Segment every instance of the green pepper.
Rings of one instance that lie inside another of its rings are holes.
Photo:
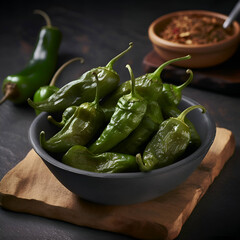
[[[170,60],[166,62],[161,65],[152,73],[148,73],[137,78],[136,79],[136,88],[139,94],[147,100],[157,100],[159,97],[162,91],[162,86],[163,88],[161,77],[161,73],[166,66],[174,62],[189,59],[192,57],[189,55],[183,57]],[[106,98],[104,98],[101,104],[102,108],[105,113],[106,119],[110,119],[115,109],[116,104],[120,97],[127,94],[131,91],[131,81],[126,81],[120,85],[111,95]]]
[[[124,51],[115,57],[104,67],[94,68],[84,73],[79,79],[72,81],[65,85],[61,88],[55,93],[45,100],[37,103],[32,102],[31,99],[27,99],[30,106],[41,111],[52,112],[63,112],[67,107],[75,105],[79,105],[85,102],[93,101],[95,94],[95,82],[93,72],[97,73],[99,82],[99,97],[102,98],[110,93],[117,88],[120,80],[119,76],[116,71],[113,70],[113,64],[126,53],[132,48],[133,44],[129,42],[129,47]]]
[[[59,90],[59,88],[55,86],[56,81],[61,73],[65,68],[66,67],[73,62],[78,61],[79,61],[82,63],[84,62],[83,58],[77,57],[72,59],[71,59],[62,65],[57,71],[54,75],[49,85],[41,86],[35,93],[33,97],[33,101],[35,102],[39,102],[44,100],[51,96],[51,95]],[[37,116],[40,112],[42,111],[36,110],[35,111]]]
[[[75,145],[68,150],[63,157],[62,160],[63,163],[78,169],[94,172],[103,173],[109,173],[130,172],[139,171],[135,156],[124,154],[109,152],[104,153],[100,154],[94,154],[89,151],[85,146]]]
[[[185,121],[189,127],[190,129],[191,136],[190,141],[188,148],[188,154],[189,154],[195,151],[201,144],[201,139],[193,123],[187,118],[186,117]],[[181,112],[178,108],[173,106],[170,106],[167,108],[168,112],[167,112],[169,117],[178,117],[181,113]]]
[[[154,169],[163,167],[171,164],[178,160],[183,155],[187,148],[190,140],[190,131],[189,127],[185,122],[185,117],[188,113],[194,109],[198,108],[202,109],[202,113],[206,111],[204,107],[200,105],[194,105],[196,106],[191,106],[183,111],[176,119],[172,117],[162,122],[158,131],[151,140],[146,147],[143,154],[142,158],[140,154],[137,154],[136,158],[139,165],[141,171],[149,171]]]
[[[134,155],[141,152],[145,145],[159,129],[159,125],[162,123],[163,119],[162,113],[159,104],[155,101],[148,101],[146,114],[144,116],[141,122],[135,130],[125,139],[112,149],[113,152],[117,152],[122,153]]]
[[[159,103],[161,107],[163,114],[164,118],[166,119],[170,117],[177,117],[181,112],[178,108],[178,106],[181,100],[182,96],[182,90],[191,83],[191,82],[193,78],[193,72],[189,69],[185,71],[190,75],[186,82],[179,86],[176,86],[172,84],[163,84],[163,88],[162,93],[159,98]],[[194,151],[200,146],[201,142],[201,141],[200,137],[195,128],[195,127],[190,120],[186,118],[186,122],[190,128],[191,136],[190,142],[188,148],[189,153],[193,152]]]
[[[124,139],[139,125],[141,121],[144,116],[147,109],[147,101],[136,92],[135,85],[135,79],[130,65],[126,65],[129,71],[131,77],[132,87],[131,92],[128,94],[123,96],[118,100],[117,105],[108,125],[106,127],[99,138],[91,145],[90,144],[89,150],[93,153],[101,153],[106,152],[111,149]]]
[[[193,77],[193,73],[189,68],[188,70],[187,68],[186,73],[190,75],[188,79],[181,85],[179,86],[177,86],[173,84],[164,83],[163,86],[162,92],[158,100],[162,106],[163,115],[164,114],[166,114],[167,119],[168,117],[168,111],[164,108],[166,108],[170,105],[178,106],[182,98],[182,93],[183,89],[189,85],[192,81]]]
[[[67,108],[66,108],[62,115],[62,120],[59,122],[54,119],[50,114],[47,119],[49,119],[47,120],[57,126],[62,128],[66,123],[71,116],[73,115],[77,108],[77,106],[71,106]]]
[[[38,88],[49,83],[54,73],[57,61],[58,56],[58,52],[61,41],[61,32],[57,28],[52,26],[48,15],[40,10],[36,10],[35,13],[42,15],[46,21],[46,26],[42,27],[38,37],[38,41],[34,50],[31,58],[27,65],[23,70],[18,73],[14,75],[10,75],[5,78],[3,82],[2,89],[4,96],[0,101],[0,105],[1,103],[8,99],[17,104],[23,103],[30,97],[32,97]]]
[[[74,113],[67,121],[63,128],[52,137],[46,141],[45,138],[45,133],[43,130],[40,134],[40,142],[42,147],[46,150],[50,152],[54,152],[59,153],[66,152],[70,148],[75,145],[86,145],[97,133],[102,128],[105,121],[105,117],[104,113],[99,106],[99,87],[97,75],[96,73],[93,73],[96,79],[97,84],[96,88],[95,101],[91,102],[82,103],[79,107],[77,107]]]

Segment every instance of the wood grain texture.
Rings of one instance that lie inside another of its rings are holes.
[[[120,233],[141,239],[175,239],[179,234],[183,225],[207,190],[214,180],[219,174],[224,165],[234,153],[235,147],[235,140],[231,131],[223,128],[217,128],[216,137],[208,153],[200,165],[185,182],[175,189],[160,197],[147,202],[132,205],[122,206],[105,206],[89,202],[81,199],[68,190],[58,182],[35,152],[32,149],[25,158],[4,176],[0,183],[0,205],[4,208],[18,212],[23,212],[60,220],[82,226],[114,232]]]

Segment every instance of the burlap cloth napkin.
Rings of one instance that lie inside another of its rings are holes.
[[[126,206],[106,206],[86,201],[78,197],[65,188],[51,173],[36,153],[32,149],[24,159],[5,175],[0,184],[0,205],[4,208],[14,211],[28,213],[50,218],[61,220],[78,225],[109,231],[120,233],[141,239],[173,239],[178,236],[184,223],[215,178],[220,172],[224,165],[234,152],[235,146],[234,136],[231,131],[223,128],[217,128],[215,140],[208,153],[200,165],[187,180],[174,190],[156,199],[143,203]]]

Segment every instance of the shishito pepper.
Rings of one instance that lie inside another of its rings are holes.
[[[130,172],[139,171],[135,156],[124,154],[109,152],[104,153],[100,154],[94,154],[89,151],[85,146],[75,145],[68,150],[62,158],[62,162],[68,165],[79,169],[93,172],[104,173],[109,173]]]
[[[163,114],[165,114],[168,119],[168,116],[169,118],[167,109],[169,105],[174,106],[178,106],[182,98],[182,91],[191,83],[193,78],[193,74],[192,70],[188,69],[187,68],[186,73],[190,75],[189,76],[187,80],[181,85],[178,86],[173,84],[164,83],[163,86],[162,92],[158,99],[158,100],[162,107]]]
[[[179,61],[190,59],[192,57],[189,55],[186,56],[170,60],[166,62],[161,65],[152,73],[148,73],[137,78],[136,79],[136,89],[139,94],[147,100],[156,101],[159,97],[162,91],[163,86],[161,78],[161,73],[166,66],[174,62]],[[131,81],[129,80],[121,84],[111,95],[104,99],[103,100],[101,104],[102,108],[105,113],[106,119],[110,119],[115,109],[116,104],[120,97],[129,93],[130,93],[131,89]]]
[[[131,92],[128,94],[123,96],[118,100],[117,105],[109,123],[103,131],[99,138],[91,145],[90,144],[89,150],[93,153],[101,153],[106,152],[111,149],[124,139],[139,125],[141,121],[144,116],[147,109],[147,101],[138,94],[135,88],[135,79],[130,65],[126,65],[129,71],[131,77],[132,87]]]
[[[16,74],[7,76],[3,81],[2,90],[5,96],[0,100],[0,104],[8,99],[17,104],[24,103],[28,98],[33,96],[37,89],[42,86],[48,84],[54,74],[58,56],[58,52],[61,41],[61,33],[58,28],[52,26],[49,18],[47,14],[39,9],[34,12],[41,15],[46,19],[46,26],[42,27],[38,37],[37,43],[30,60],[27,65],[23,70]]]
[[[141,122],[138,126],[127,138],[120,142],[117,146],[112,149],[113,152],[117,152],[122,153],[134,155],[141,152],[145,145],[158,130],[159,126],[162,122],[163,118],[161,110],[157,101],[148,101],[146,113],[143,118]]]
[[[201,139],[193,123],[187,118],[186,117],[185,121],[189,127],[190,131],[190,135],[191,135],[190,141],[188,147],[188,153],[194,152],[201,144]],[[168,116],[171,117],[178,117],[181,113],[181,109],[180,111],[177,107],[171,106],[170,106],[167,108],[168,112]]]
[[[41,145],[46,151],[59,153],[66,152],[70,148],[75,145],[86,145],[95,135],[102,128],[105,121],[105,117],[103,112],[99,106],[99,92],[97,74],[93,73],[96,79],[97,85],[95,88],[96,89],[95,100],[91,102],[82,103],[79,107],[77,107],[74,113],[67,121],[63,128],[52,137],[46,141],[45,138],[45,133],[43,130],[40,134],[40,141]]]
[[[196,106],[191,106],[183,111],[177,118],[170,118],[162,122],[158,131],[151,140],[146,147],[143,154],[142,158],[140,154],[137,154],[136,158],[139,165],[141,171],[149,171],[154,169],[163,167],[171,164],[178,160],[183,154],[186,150],[188,146],[190,139],[190,131],[189,127],[185,122],[185,116],[191,111],[199,107],[205,113],[205,108],[200,105],[194,105]]]
[[[37,103],[32,102],[29,98],[28,101],[29,105],[36,109],[41,111],[52,112],[63,112],[67,107],[75,105],[79,105],[85,102],[93,101],[95,94],[95,80],[93,74],[93,72],[97,73],[99,82],[99,97],[102,98],[110,93],[117,88],[120,80],[119,76],[116,71],[113,70],[113,64],[132,48],[133,44],[129,42],[129,47],[124,51],[115,57],[104,67],[94,68],[84,73],[79,79],[72,81],[65,85],[61,88],[55,93],[45,100]]]
[[[179,86],[177,86],[173,84],[166,84],[168,83],[163,84],[163,87],[162,92],[158,100],[161,107],[164,118],[166,119],[170,117],[177,117],[181,112],[178,107],[179,104],[182,98],[182,90],[191,83],[191,82],[193,78],[193,73],[189,68],[185,71],[190,75],[186,82]],[[200,137],[195,128],[195,127],[190,120],[186,118],[185,120],[186,122],[190,128],[191,137],[188,149],[189,153],[193,152],[194,151],[200,146],[201,142],[201,141]]]
[[[33,101],[35,102],[39,102],[44,100],[51,96],[51,95],[59,90],[59,88],[55,86],[56,80],[57,80],[59,76],[65,68],[66,67],[70,64],[76,61],[81,61],[79,62],[83,63],[83,58],[77,57],[72,59],[71,59],[65,63],[57,70],[52,79],[49,85],[41,86],[35,93],[33,97]],[[37,115],[42,111],[37,110],[35,110],[35,111]]]

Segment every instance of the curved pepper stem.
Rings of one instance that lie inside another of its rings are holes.
[[[134,97],[136,96],[135,83],[135,78],[132,70],[129,64],[127,64],[126,67],[128,69],[131,79],[131,96]]]
[[[188,81],[185,81],[182,85],[176,86],[176,89],[180,91],[181,91],[191,83],[193,78],[193,74],[192,70],[188,69],[187,68],[186,73],[191,75],[189,77],[187,80]]]
[[[65,68],[66,67],[72,63],[72,62],[79,61],[82,63],[84,63],[84,59],[80,57],[76,57],[76,58],[71,59],[62,65],[57,71],[54,75],[49,85],[50,86],[54,86],[57,79],[61,73]]]
[[[41,11],[43,10],[36,9],[35,11],[34,9],[34,14],[38,14],[42,16],[45,20],[46,21],[46,25],[47,27],[51,27],[52,26],[51,21],[49,17],[46,13],[47,12]]]
[[[139,167],[139,168],[142,172],[146,172],[152,170],[152,166],[154,166],[158,162],[156,158],[152,158],[151,161],[150,165],[149,166],[149,162],[144,163],[143,159],[140,153],[139,152],[136,156],[136,161]]]
[[[60,128],[64,126],[64,123],[56,121],[51,115],[48,115],[47,120],[58,127],[60,127]]]
[[[148,170],[144,163],[143,164],[143,160],[142,157],[140,153],[139,152],[136,156],[136,161],[139,166],[140,170],[144,172],[144,171],[148,171]]]
[[[19,92],[18,93],[17,85],[14,83],[8,83],[10,84],[6,84],[4,91],[4,96],[3,96],[1,100],[0,98],[0,105],[6,101],[8,99],[12,97],[18,96]]]
[[[186,56],[178,58],[172,59],[166,62],[161,65],[152,73],[151,74],[152,76],[150,77],[155,78],[160,78],[161,73],[165,67],[173,63],[178,61],[187,60],[191,58],[191,56],[190,55],[186,55]]]
[[[77,108],[77,106],[71,106],[67,108],[66,108],[63,113],[62,116],[62,120],[59,122],[58,122],[50,115],[47,117],[48,121],[61,128],[62,127],[64,126],[67,121],[74,113]]]
[[[181,113],[177,118],[179,120],[183,122],[184,122],[186,115],[191,111],[197,108],[200,108],[202,111],[203,114],[204,112],[205,114],[206,110],[202,105],[193,105],[195,106],[191,106],[189,107],[183,111]]]
[[[111,69],[113,68],[113,64],[118,60],[133,47],[133,43],[131,41],[129,44],[129,47],[125,50],[116,56],[111,60],[109,62],[106,66],[106,68]]]

